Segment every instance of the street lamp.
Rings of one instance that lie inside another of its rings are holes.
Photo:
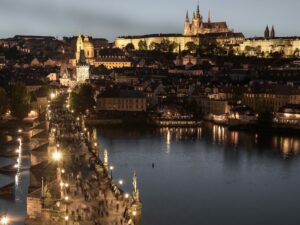
[[[129,198],[129,194],[127,193],[124,194],[125,199],[128,199]]]
[[[60,161],[62,159],[62,155],[61,152],[57,151],[52,154],[52,159],[55,161]]]
[[[53,100],[55,97],[55,93],[51,93],[50,96],[51,99]]]
[[[122,185],[123,185],[124,181],[123,180],[119,180],[119,184]]]
[[[5,215],[3,216],[2,216],[0,221],[1,225],[7,225],[9,221],[8,217]]]
[[[111,172],[111,177],[112,179],[113,175],[114,166],[110,166],[109,168]]]

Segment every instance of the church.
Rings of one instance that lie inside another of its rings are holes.
[[[199,35],[215,33],[226,33],[231,32],[228,27],[226,23],[227,22],[212,22],[210,12],[208,14],[208,18],[207,22],[203,22],[203,17],[201,16],[200,11],[199,5],[198,5],[195,13],[194,11],[193,14],[192,22],[190,24],[190,19],[187,11],[184,28],[184,33],[182,33],[186,36]]]
[[[125,48],[128,44],[132,44],[137,51],[139,48],[139,43],[142,41],[146,43],[148,49],[150,49],[153,44],[161,43],[166,40],[172,43],[176,43],[177,47],[173,50],[178,53],[180,49],[183,50],[187,49],[186,44],[192,42],[198,45],[199,42],[207,44],[216,44],[220,46],[228,46],[237,45],[243,42],[246,39],[242,33],[237,33],[233,31],[228,27],[226,22],[212,22],[210,12],[208,16],[207,22],[204,21],[202,16],[200,13],[200,8],[198,4],[196,11],[193,13],[193,17],[191,21],[187,12],[184,24],[184,29],[183,33],[167,34],[153,34],[147,35],[129,36],[125,36],[119,37],[115,39],[115,47],[121,48]]]

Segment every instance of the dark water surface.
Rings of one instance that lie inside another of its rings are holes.
[[[232,132],[223,127],[215,125],[206,125],[202,128],[196,129],[164,129],[153,131],[139,131],[120,129],[106,129],[102,128],[97,130],[98,139],[102,148],[107,146],[109,153],[109,161],[115,168],[112,174],[116,180],[121,179],[125,181],[123,187],[126,191],[131,192],[131,179],[134,169],[137,173],[140,192],[143,205],[143,225],[249,225],[292,225],[300,224],[300,159],[298,155],[300,148],[300,137],[274,135],[266,133],[258,133]],[[152,163],[156,165],[152,169]]]

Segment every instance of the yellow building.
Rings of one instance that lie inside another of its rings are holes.
[[[284,56],[288,57],[292,56],[299,57],[300,55],[300,38],[298,37],[277,37],[279,38],[273,37],[275,38],[255,38],[247,39],[239,45],[240,46],[236,49],[238,54],[244,54],[247,56],[257,56],[266,57],[270,56],[275,53],[278,53],[283,55]]]
[[[133,44],[135,50],[139,50],[139,43],[142,41],[146,43],[147,49],[151,50],[152,43],[156,43],[158,44],[167,39],[169,42],[177,44],[176,49],[175,47],[174,52],[179,52],[180,49],[185,50],[187,49],[186,44],[192,42],[198,45],[199,42],[205,44],[214,43],[220,46],[229,45],[235,45],[241,43],[246,39],[242,33],[209,33],[211,34],[206,34],[194,36],[185,36],[181,34],[158,34],[139,36],[133,36],[119,37],[115,39],[115,47],[120,48],[125,48],[129,44]]]
[[[244,93],[243,94],[243,102],[244,104],[249,106],[255,110],[253,111],[260,112],[261,112],[265,110],[271,110],[272,112],[276,112],[282,107],[289,104],[300,104],[300,91],[297,87],[281,86],[283,87],[276,85],[278,86],[273,85],[275,86],[264,86],[262,87],[258,90],[254,90],[250,89]]]
[[[89,41],[89,37],[88,36],[84,36],[83,40],[81,35],[78,35],[76,46],[76,62],[78,63],[80,58],[80,54],[81,50],[84,50],[86,60],[88,61],[93,59],[94,57],[94,47],[93,43]]]

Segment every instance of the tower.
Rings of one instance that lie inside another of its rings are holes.
[[[184,35],[191,35],[191,27],[189,17],[188,12],[187,10],[186,16],[184,28]]]
[[[83,40],[81,34],[79,34],[77,38],[76,47],[76,62],[78,62],[80,57],[80,51],[84,49],[83,44]]]
[[[196,11],[193,16],[192,27],[191,26],[191,31],[193,35],[197,35],[197,34],[201,33],[202,22],[202,17],[200,13],[200,8],[198,3]]]
[[[268,25],[267,26],[264,33],[264,36],[267,40],[270,36],[270,33]]]
[[[86,61],[85,54],[83,49],[81,49],[79,59],[76,66],[76,72],[77,82],[80,83],[84,83],[88,78],[89,80],[89,64],[86,63]]]
[[[270,36],[272,39],[275,38],[275,31],[274,26],[273,24],[271,31]]]

